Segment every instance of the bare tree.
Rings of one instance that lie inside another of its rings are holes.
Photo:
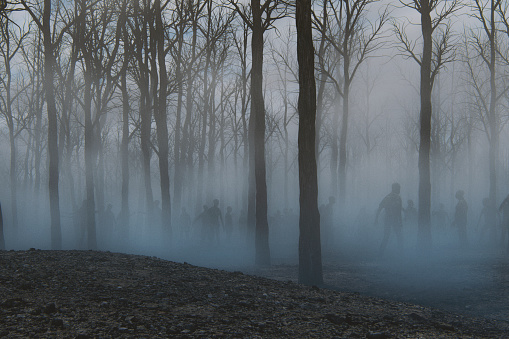
[[[314,73],[314,52],[311,23],[311,0],[296,0],[297,53],[299,66],[299,97],[298,101],[299,123],[299,167],[300,209],[299,227],[300,231],[299,242],[299,282],[310,285],[323,285],[320,236],[320,215],[318,209],[318,189],[317,172],[315,151],[316,133],[315,125],[316,117],[316,89]]]
[[[359,68],[372,53],[381,47],[382,30],[389,17],[389,12],[387,8],[383,8],[374,22],[369,22],[366,16],[368,9],[378,2],[377,0],[350,0],[338,2],[329,1],[329,5],[324,4],[323,11],[331,10],[330,19],[324,14],[321,19],[315,16],[315,27],[322,30],[321,35],[330,43],[337,54],[341,57],[342,67],[340,74],[340,81],[336,80],[338,91],[342,98],[342,114],[341,131],[339,137],[339,187],[340,203],[344,201],[346,194],[347,150],[347,138],[349,118],[350,90]]]
[[[59,174],[58,141],[57,112],[54,93],[54,84],[55,46],[59,45],[63,35],[72,22],[67,22],[59,33],[50,31],[54,26],[51,21],[52,9],[52,0],[44,0],[42,21],[39,20],[39,16],[29,7],[25,0],[21,0],[22,6],[27,10],[31,17],[43,34],[44,58],[44,89],[46,100],[48,119],[48,142],[49,164],[49,180],[48,184],[49,188],[51,223],[51,245],[53,249],[60,249],[62,245],[62,241],[60,220],[59,185]]]
[[[415,50],[415,42],[411,41],[406,34],[404,25],[394,25],[394,31],[400,44],[399,48],[402,53],[416,61],[420,67],[420,125],[419,162],[419,196],[418,217],[419,243],[421,248],[428,250],[431,246],[431,228],[430,224],[431,194],[430,155],[431,125],[432,108],[431,99],[433,83],[441,67],[448,62],[452,61],[454,56],[453,49],[451,45],[451,28],[450,17],[460,8],[460,3],[455,0],[448,2],[437,0],[418,0],[413,2],[402,2],[404,6],[414,9],[420,13],[420,23],[423,42],[422,49],[422,55],[418,56]]]
[[[10,158],[10,171],[11,204],[12,226],[15,233],[18,229],[17,194],[17,186],[16,151],[16,136],[23,130],[26,125],[26,121],[29,117],[25,115],[15,115],[13,105],[20,95],[22,95],[24,85],[20,80],[17,84],[17,88],[13,88],[13,67],[12,62],[14,58],[19,52],[29,32],[13,23],[6,17],[0,15],[0,55],[4,64],[5,78],[0,76],[0,84],[5,95],[0,96],[0,112],[4,117],[9,130]]]

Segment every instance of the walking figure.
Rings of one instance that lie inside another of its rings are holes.
[[[375,224],[378,224],[378,218],[382,210],[385,209],[384,228],[384,236],[380,248],[380,255],[384,253],[386,246],[393,230],[396,235],[399,249],[403,249],[402,228],[402,201],[400,195],[400,183],[392,183],[392,191],[382,200],[376,213]]]

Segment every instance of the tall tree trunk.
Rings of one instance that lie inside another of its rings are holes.
[[[121,170],[122,176],[121,199],[121,208],[120,217],[118,222],[121,228],[121,240],[124,241],[128,239],[129,235],[129,159],[128,147],[129,143],[129,96],[127,86],[127,76],[126,72],[127,68],[127,56],[124,56],[124,67],[122,71],[121,80],[122,102],[122,130],[121,153]],[[125,36],[125,43],[127,40],[127,36]]]
[[[58,130],[57,125],[58,121],[54,93],[54,72],[55,58],[53,50],[53,43],[51,39],[51,0],[44,0],[43,19],[42,25],[44,46],[44,89],[46,97],[48,120],[48,145],[49,167],[49,180],[48,184],[50,203],[51,225],[51,245],[52,249],[61,249],[62,244],[60,218],[59,197],[59,165],[57,139]]]
[[[339,205],[342,209],[347,195],[346,189],[347,163],[347,138],[349,114],[349,95],[351,82],[350,75],[350,57],[345,54],[343,65],[344,72],[343,95],[343,112],[339,145]],[[344,46],[342,50],[347,50],[348,46]],[[345,44],[349,42],[349,40],[345,40]]]
[[[156,113],[157,136],[159,151],[159,165],[160,175],[161,197],[161,205],[162,213],[161,220],[164,232],[170,235],[171,229],[171,210],[170,189],[169,170],[168,165],[169,155],[167,117],[166,109],[167,91],[167,80],[166,65],[164,47],[164,30],[162,20],[161,5],[160,0],[155,0],[154,6],[156,13],[155,12],[156,27],[155,31],[157,43],[157,54],[159,66],[159,77],[160,87]]]
[[[251,114],[254,114],[254,161],[256,194],[255,201],[256,228],[255,241],[255,251],[256,249],[255,261],[257,265],[270,265],[269,233],[267,215],[267,198],[266,175],[265,152],[265,113],[263,93],[263,43],[262,10],[260,4],[260,0],[252,0],[251,5],[253,17],[252,44],[252,60],[251,83]]]
[[[490,42],[490,62],[489,66],[490,76],[490,94],[489,117],[488,116],[490,134],[489,145],[489,192],[490,204],[492,205],[496,204],[497,194],[497,162],[499,142],[499,126],[496,109],[497,94],[496,79],[496,55],[497,51],[496,40],[496,31],[495,14],[496,10],[495,0],[491,0],[491,19],[490,17],[491,29],[489,38]],[[496,208],[490,208],[489,211],[488,220],[496,221]]]
[[[87,216],[87,247],[92,250],[97,248],[96,234],[95,211],[94,182],[94,136],[91,112],[91,106],[92,96],[91,92],[92,83],[89,65],[87,65],[87,70],[85,70],[84,106],[85,120],[85,158],[86,190],[87,202],[86,206]]]
[[[299,91],[298,106],[299,118],[298,147],[299,179],[300,195],[299,199],[300,209],[299,228],[300,232],[299,241],[299,282],[308,285],[323,285],[320,236],[320,215],[318,209],[318,187],[315,149],[316,135],[316,88],[314,74],[314,57],[311,22],[311,0],[296,0],[297,53],[299,68]]]
[[[431,117],[432,113],[431,96],[432,89],[431,76],[432,44],[432,23],[430,15],[431,10],[429,0],[424,0],[420,2],[421,4],[421,27],[423,39],[423,51],[421,63],[421,77],[420,94],[421,100],[420,123],[420,140],[418,165],[419,169],[419,197],[418,220],[419,245],[421,249],[426,250],[431,247],[431,234],[430,219],[431,197],[430,158]]]

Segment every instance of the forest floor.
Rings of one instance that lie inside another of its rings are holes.
[[[277,280],[241,273],[206,268],[144,256],[92,251],[0,251],[0,337],[63,338],[87,338],[130,337],[143,338],[166,337],[247,337],[252,338],[299,337],[392,338],[487,337],[500,338],[509,336],[509,323],[500,319],[507,310],[509,290],[499,297],[499,304],[484,305],[476,301],[476,311],[491,307],[500,309],[489,317],[473,316],[449,312],[446,301],[472,294],[491,286],[467,282],[460,275],[444,287],[444,307],[434,308],[398,301],[412,290],[418,290],[437,281],[424,266],[415,267],[416,276],[409,280],[408,267],[394,265],[392,261],[370,262],[348,260],[332,262],[324,267],[325,281],[329,288],[307,287],[295,283],[296,265],[275,263],[271,269],[251,269],[254,273],[269,276]],[[507,266],[501,262],[494,262],[487,272],[501,270],[497,275],[502,287],[507,288]],[[460,263],[444,266],[444,271],[451,275],[465,273]],[[402,285],[389,288],[384,277],[396,277],[400,271]],[[392,300],[363,295],[377,286],[377,290]],[[358,293],[341,291],[346,286]],[[460,305],[470,305],[468,300],[461,300]],[[420,295],[426,295],[430,290],[422,289]],[[455,290],[464,291],[458,295],[453,294]]]

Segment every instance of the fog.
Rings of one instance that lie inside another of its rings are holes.
[[[213,3],[208,10],[197,2],[188,11],[170,5],[162,15],[166,24],[165,59],[168,80],[165,119],[167,134],[171,219],[165,220],[160,164],[161,148],[157,106],[159,60],[147,39],[138,46],[136,24],[125,24],[128,39],[114,39],[119,11],[111,11],[111,22],[94,12],[86,13],[88,20],[96,19],[104,28],[100,43],[94,40],[80,47],[73,38],[78,31],[71,26],[63,35],[56,53],[55,94],[58,121],[59,195],[62,249],[92,249],[148,255],[203,266],[260,273],[255,265],[255,231],[248,227],[249,158],[251,41],[249,30],[232,8]],[[352,63],[360,62],[350,89],[344,165],[340,159],[340,138],[344,120],[343,58],[328,45],[322,67],[317,56],[316,81],[323,84],[319,126],[316,140],[323,262],[326,282],[332,289],[342,270],[352,269],[369,284],[340,287],[347,290],[429,304],[457,290],[481,289],[497,284],[489,265],[507,261],[509,234],[499,207],[509,191],[509,132],[507,126],[508,81],[507,37],[500,37],[496,84],[499,96],[495,105],[497,138],[494,169],[489,166],[493,135],[486,106],[490,94],[489,73],[475,42],[481,25],[470,17],[466,8],[443,24],[454,30],[447,62],[438,68],[432,91],[431,162],[431,248],[423,251],[418,240],[420,69],[417,62],[404,53],[394,31],[397,24],[420,20],[410,9],[393,8],[368,57],[359,61],[358,48],[351,51]],[[14,99],[0,103],[0,193],[6,250],[52,249],[49,191],[48,109],[42,94],[42,47],[38,28],[14,11],[19,26],[3,24],[2,46],[7,52],[6,41],[25,46],[13,55],[12,64],[0,58],[0,95]],[[297,101],[298,94],[295,28],[291,16],[276,21],[265,33],[263,83],[265,107],[265,155],[270,255],[273,267],[298,265],[299,229],[299,192],[297,133],[298,124]],[[393,182],[401,185],[402,214],[401,243],[392,229],[385,251],[381,249],[386,223],[386,208],[375,221],[381,202],[391,191]],[[353,44],[365,42],[384,4],[376,2],[363,13]],[[462,242],[458,225],[454,225],[458,191],[463,190],[467,211],[466,242]],[[419,30],[410,24],[407,33],[419,57],[422,49]],[[73,13],[55,12],[52,19],[61,22],[52,29],[61,29]],[[87,141],[87,106],[84,101],[87,85],[89,90],[91,141]],[[94,215],[87,214],[87,185],[93,189]],[[86,151],[91,150],[92,182],[87,183]],[[219,212],[212,218],[203,206],[212,207],[217,198]],[[89,64],[85,51],[96,43],[92,60]],[[91,219],[96,234],[94,246],[90,246]],[[483,199],[494,195],[495,201],[483,209]],[[127,205],[127,220],[121,217],[122,202]],[[341,164],[345,167],[346,184],[341,184]],[[315,50],[319,51],[320,35],[316,30]],[[127,17],[129,22],[141,19],[140,13]],[[231,227],[227,222],[227,207],[231,207]],[[122,140],[128,142],[127,153],[122,153]],[[123,181],[129,191],[122,196]],[[343,30],[331,27],[328,34]],[[127,175],[121,161],[127,160]],[[125,70],[125,89],[121,81]]]

